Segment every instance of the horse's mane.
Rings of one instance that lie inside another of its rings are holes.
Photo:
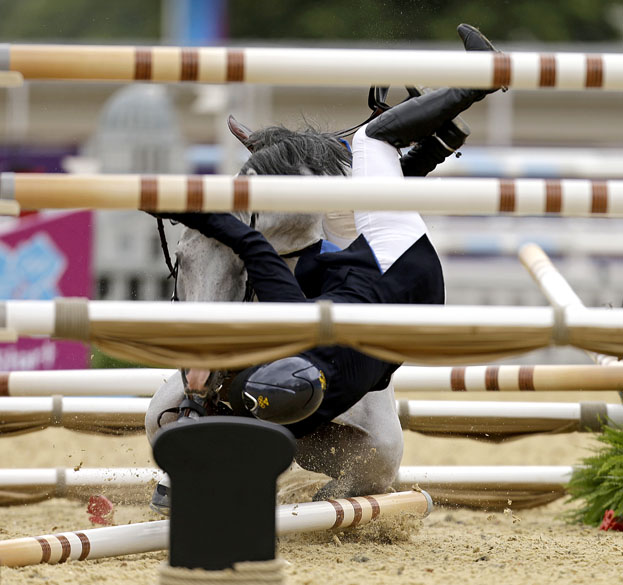
[[[322,133],[310,127],[300,131],[293,131],[281,126],[271,126],[252,133],[245,142],[252,154],[240,170],[240,174],[279,175],[299,175],[303,174],[324,175],[347,175],[351,162],[351,155],[343,143],[332,134]]]

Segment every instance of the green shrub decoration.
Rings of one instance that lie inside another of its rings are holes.
[[[597,440],[604,445],[596,448],[594,455],[584,459],[581,467],[576,468],[567,487],[571,502],[583,500],[583,504],[579,509],[568,512],[566,516],[569,521],[595,526],[600,524],[606,510],[613,509],[616,517],[623,517],[623,429],[604,426],[603,433],[597,436]]]

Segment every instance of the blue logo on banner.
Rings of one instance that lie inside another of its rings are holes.
[[[28,240],[22,242],[15,248],[10,248],[0,243],[0,299],[49,300],[62,295],[58,287],[59,281],[66,269],[66,259],[46,233],[38,233]]]

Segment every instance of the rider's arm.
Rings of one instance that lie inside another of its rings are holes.
[[[213,238],[231,248],[244,262],[251,284],[259,300],[265,302],[303,302],[307,300],[295,278],[283,260],[261,233],[251,228],[230,214],[202,213],[184,213],[182,214],[162,214],[161,217],[178,221],[190,228],[195,229],[207,237]]]

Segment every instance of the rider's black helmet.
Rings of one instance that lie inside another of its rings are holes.
[[[228,399],[235,414],[242,415],[251,415],[259,419],[281,424],[289,424],[297,422],[311,415],[319,406],[323,399],[326,383],[324,373],[306,358],[298,356],[282,359],[262,365],[249,368],[239,373],[233,380],[228,393]]]

